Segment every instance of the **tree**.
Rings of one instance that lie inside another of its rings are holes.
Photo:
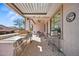
[[[14,25],[20,29],[20,30],[23,29],[24,29],[25,23],[24,19],[17,19],[15,20],[14,21]]]

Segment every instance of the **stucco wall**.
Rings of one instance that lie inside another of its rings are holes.
[[[41,22],[36,21],[35,20],[36,24],[33,24],[33,31],[37,32],[38,31],[43,32],[45,35],[47,32],[47,21],[49,26],[50,26],[50,22],[49,20],[48,22],[49,19],[44,18],[46,19],[41,19]],[[45,25],[45,32],[44,29],[44,23]],[[49,33],[50,31],[50,27],[49,28]]]
[[[62,47],[63,52],[67,55],[79,55],[79,4],[64,4],[63,7],[63,34]],[[75,12],[76,13],[76,17],[74,21],[69,23],[69,22],[66,21],[66,17],[69,12]]]
[[[43,23],[38,23],[34,25],[33,31],[38,32],[36,31],[44,32],[44,27],[43,29],[44,25]]]
[[[50,35],[50,19],[48,22],[48,32]]]
[[[30,24],[29,26],[30,22],[29,24],[29,20],[26,19],[26,30],[29,30]]]

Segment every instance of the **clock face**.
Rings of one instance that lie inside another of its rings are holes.
[[[75,19],[76,15],[74,12],[70,12],[66,17],[66,20],[67,22],[71,22]]]

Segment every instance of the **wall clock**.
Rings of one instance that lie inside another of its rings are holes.
[[[75,21],[74,20],[76,16],[77,15],[73,12],[70,12],[66,17],[66,21],[69,22]]]

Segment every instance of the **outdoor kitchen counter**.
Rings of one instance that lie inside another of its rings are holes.
[[[14,43],[18,40],[24,37],[18,36],[14,36],[12,37],[1,40],[0,39],[0,43]]]
[[[24,42],[23,42],[19,44],[19,43],[22,39],[24,41],[23,37],[24,38],[26,37],[22,36],[18,35],[19,36],[15,36],[4,39],[0,40],[0,56],[10,56],[17,55],[17,51],[21,52],[23,51],[18,49],[22,47],[20,46],[24,44]],[[18,47],[18,48],[17,49],[17,47]]]
[[[0,35],[0,40],[2,40],[8,38],[15,36],[19,35],[17,34],[19,33],[10,33],[12,34],[8,34]]]

